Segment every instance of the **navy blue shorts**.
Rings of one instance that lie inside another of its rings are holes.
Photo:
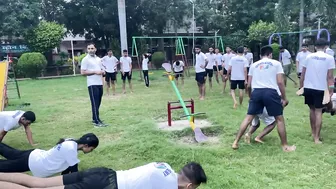
[[[206,75],[207,77],[206,72],[199,72],[201,73],[196,73],[196,75],[195,80],[200,84],[204,84],[205,83]]]
[[[266,107],[269,116],[278,116],[283,115],[283,107],[281,102],[281,98],[275,89],[263,88],[259,89],[254,89],[251,95],[250,102],[249,100],[249,105],[247,114],[250,115],[255,115],[262,114],[263,112],[264,107]]]
[[[313,106],[315,108],[319,109],[324,107],[323,102],[324,95],[324,91],[317,90],[306,88],[304,88],[304,92],[303,95],[305,99],[305,104],[310,105],[308,106]]]

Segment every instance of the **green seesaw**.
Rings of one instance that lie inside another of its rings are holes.
[[[176,85],[174,81],[174,76],[170,73],[172,72],[171,65],[172,64],[166,63],[162,64],[162,66],[166,71],[169,79],[178,98],[180,103],[183,108],[184,112],[185,115],[181,117],[188,117],[189,123],[191,127],[194,132],[195,138],[196,141],[200,143],[205,141],[207,140],[207,136],[204,135],[200,128],[196,127],[193,121],[194,119],[192,118],[196,115],[205,114],[203,113],[198,113],[190,114],[187,108]]]

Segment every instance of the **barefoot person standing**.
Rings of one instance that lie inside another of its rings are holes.
[[[234,104],[233,108],[236,109],[238,104],[236,99],[235,92],[236,89],[239,88],[239,104],[242,105],[244,93],[245,86],[247,83],[247,73],[248,61],[243,55],[244,51],[244,47],[238,47],[237,50],[237,56],[233,57],[230,61],[229,66],[228,75],[231,75],[231,94]]]
[[[127,50],[123,50],[123,55],[120,59],[121,69],[121,74],[122,72],[121,78],[123,82],[123,91],[124,95],[126,92],[126,88],[125,90],[126,84],[126,78],[127,78],[129,85],[129,87],[131,91],[132,94],[133,92],[131,80],[132,78],[132,59],[128,56],[128,52]]]
[[[271,46],[266,46],[261,48],[261,60],[254,63],[250,67],[248,83],[249,93],[250,99],[247,114],[241,125],[234,142],[232,146],[233,149],[239,149],[238,143],[241,138],[245,132],[248,126],[252,121],[257,114],[262,114],[264,107],[266,108],[269,115],[275,117],[281,142],[282,149],[286,152],[295,151],[296,147],[288,145],[287,140],[285,124],[283,114],[283,104],[287,104],[286,93],[284,83],[283,74],[284,74],[282,66],[280,62],[272,59],[272,54],[273,50]],[[251,88],[253,91],[251,94]]]
[[[201,48],[200,46],[196,46],[195,48],[196,56],[196,66],[195,64],[196,77],[195,79],[197,82],[198,87],[199,91],[200,100],[204,100],[205,98],[205,93],[206,85],[205,87],[206,77],[206,71],[205,69],[207,65],[208,61],[206,56],[202,51],[201,53]]]
[[[88,55],[83,58],[81,65],[81,74],[87,77],[87,84],[91,103],[92,111],[92,121],[95,127],[103,127],[108,126],[100,120],[99,113],[99,109],[101,104],[103,93],[103,81],[102,76],[104,73],[100,58],[94,53],[96,53],[96,49],[94,44],[91,44],[87,46]]]
[[[106,73],[105,74],[106,90],[108,97],[110,94],[110,88],[112,84],[112,92],[114,96],[115,94],[115,88],[116,74],[116,70],[115,72],[118,63],[119,63],[118,59],[114,56],[113,57],[113,53],[111,49],[108,50],[108,55],[102,58],[102,64],[104,68]]]
[[[323,101],[325,90],[329,90],[329,96],[333,95],[334,81],[333,72],[335,68],[335,62],[333,57],[325,53],[324,52],[328,45],[328,41],[324,39],[318,39],[315,44],[315,48],[317,52],[308,55],[306,59],[303,63],[302,73],[300,83],[300,87],[304,89],[305,104],[307,104],[310,110],[310,123],[313,137],[316,144],[320,144],[320,133],[322,125],[322,115]]]

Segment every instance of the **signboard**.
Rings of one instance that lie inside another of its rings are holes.
[[[29,50],[27,46],[25,45],[13,45],[7,44],[4,44],[0,45],[0,53],[21,53],[28,52]]]

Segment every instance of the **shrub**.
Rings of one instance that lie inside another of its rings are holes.
[[[165,53],[163,52],[155,52],[152,56],[152,62],[154,65],[156,69],[158,69],[162,67],[160,66],[164,63],[165,59]]]
[[[272,46],[273,52],[272,54],[273,58],[274,59],[279,61],[280,49],[280,45],[278,43],[274,43],[270,46]]]
[[[44,69],[45,69],[47,65],[47,61],[44,55],[40,53],[32,52],[34,53],[24,53],[20,58],[17,65],[18,69],[24,73],[26,77],[33,78],[33,79],[39,77]]]
[[[81,64],[81,62],[83,59],[87,54],[86,53],[81,55],[78,57],[78,63]]]

